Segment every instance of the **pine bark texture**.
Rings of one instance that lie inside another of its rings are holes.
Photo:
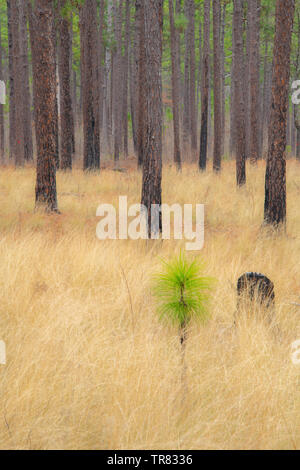
[[[49,211],[57,211],[56,174],[56,96],[55,88],[56,84],[54,49],[52,30],[53,18],[52,0],[35,0],[32,13],[32,25],[34,29],[33,44],[33,48],[32,52],[35,56],[34,76],[33,76],[35,92],[35,112],[36,120],[35,125],[37,148],[37,167],[36,190],[36,205],[44,207]]]
[[[146,63],[146,87],[147,109],[146,145],[143,166],[142,203],[147,209],[148,224],[149,236],[151,236],[151,205],[161,206],[162,197],[161,192],[162,164],[162,77],[161,73],[162,57],[162,37],[163,15],[163,0],[148,0],[145,4],[145,41]],[[159,219],[159,226],[157,229],[161,230],[161,213]]]
[[[286,158],[285,154],[286,146],[286,139],[288,100],[290,69],[291,42],[295,7],[295,0],[277,0],[276,7],[276,20],[274,50],[273,67],[272,100],[271,113],[269,127],[269,142],[266,173],[265,188],[265,197],[264,220],[266,224],[277,226],[286,222]]]

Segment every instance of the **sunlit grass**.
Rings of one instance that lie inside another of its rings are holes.
[[[163,201],[167,203],[205,203],[205,245],[201,253],[191,252],[188,258],[205,261],[205,274],[218,280],[211,293],[209,322],[191,321],[186,351],[188,391],[185,401],[181,400],[181,349],[176,325],[161,324],[151,290],[153,274],[161,269],[161,258],[169,260],[184,250],[185,241],[99,241],[96,237],[96,210],[100,202],[118,204],[119,195],[128,195],[128,204],[140,202],[141,174],[135,170],[122,174],[107,170],[98,175],[87,175],[76,169],[72,175],[58,173],[58,198],[61,215],[48,215],[34,211],[34,169],[0,168],[0,338],[7,343],[7,366],[0,366],[0,447],[23,449],[199,449],[289,449],[300,448],[300,368],[291,363],[290,344],[300,337],[300,309],[291,303],[300,303],[300,166],[295,162],[288,162],[288,222],[286,235],[275,236],[261,229],[263,217],[264,165],[248,169],[248,182],[245,188],[236,190],[234,164],[227,162],[221,175],[199,174],[195,166],[186,166],[179,176],[173,168],[165,167],[163,177]],[[277,322],[281,332],[281,342],[274,336],[269,326],[258,321],[246,319],[233,328],[236,305],[236,283],[239,276],[249,269],[265,273],[275,284]]]

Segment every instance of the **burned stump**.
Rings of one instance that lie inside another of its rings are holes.
[[[274,285],[265,275],[258,273],[249,272],[242,275],[238,280],[237,286],[238,300],[237,305],[237,309],[240,310],[242,303],[253,304],[251,305],[257,304],[265,309],[275,309],[275,298]]]

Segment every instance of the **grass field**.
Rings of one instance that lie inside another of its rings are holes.
[[[75,169],[72,175],[57,173],[60,216],[34,212],[35,171],[30,168],[19,170],[2,167],[0,175],[0,338],[6,342],[8,364],[0,366],[0,449],[300,449],[300,367],[291,362],[290,344],[300,338],[300,309],[292,303],[300,303],[300,165],[291,160],[288,164],[288,221],[286,234],[276,235],[261,229],[264,197],[264,164],[248,169],[247,188],[236,190],[234,163],[225,163],[222,174],[217,177],[210,171],[200,176],[195,167],[186,166],[180,176],[172,167],[165,167],[163,177],[163,201],[167,203],[202,203],[206,205],[204,250],[187,254],[192,258],[198,257],[206,263],[206,274],[217,279],[210,305],[211,319],[204,325],[192,323],[189,329],[186,354],[187,387],[182,384],[181,350],[176,327],[159,322],[154,299],[151,295],[151,277],[161,266],[160,258],[169,259],[184,249],[185,242],[99,241],[96,237],[96,209],[101,202],[117,204],[119,195],[128,195],[129,204],[140,202],[141,176],[136,170],[119,173],[106,169],[99,175],[87,175]],[[248,270],[263,272],[275,283],[276,321],[281,333],[279,338],[268,325],[254,319],[240,322],[238,328],[232,327],[236,304],[236,283],[239,275]]]

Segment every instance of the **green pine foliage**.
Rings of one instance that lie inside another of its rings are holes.
[[[168,318],[175,324],[182,328],[186,326],[193,317],[203,321],[208,318],[209,314],[208,308],[209,294],[214,281],[212,278],[203,275],[203,270],[204,266],[196,260],[190,261],[182,254],[168,262],[163,261],[163,268],[161,272],[157,273],[154,277],[153,293],[157,300],[159,314],[161,319]]]

